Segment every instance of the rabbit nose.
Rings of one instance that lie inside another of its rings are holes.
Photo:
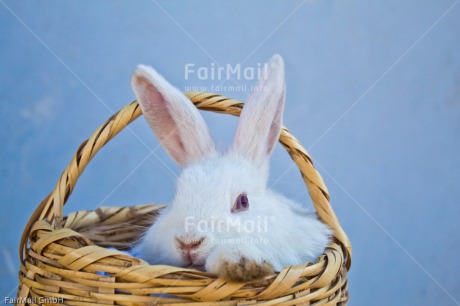
[[[197,259],[197,253],[193,251],[195,251],[202,245],[205,239],[204,237],[203,237],[199,239],[190,239],[190,238],[186,240],[182,239],[176,237],[176,239],[182,252],[182,256],[184,260],[193,264]]]

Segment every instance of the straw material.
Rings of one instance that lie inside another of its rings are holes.
[[[136,101],[127,105],[96,130],[93,135],[80,146],[72,160],[61,176],[55,188],[39,205],[26,225],[20,243],[19,255],[21,262],[19,276],[20,284],[17,296],[17,303],[26,302],[32,305],[43,303],[58,305],[177,305],[186,303],[190,305],[346,305],[348,300],[347,273],[351,263],[351,245],[330,205],[328,191],[306,150],[286,128],[282,129],[280,142],[288,152],[299,169],[320,219],[333,229],[335,238],[316,263],[306,263],[301,265],[285,267],[282,271],[259,280],[245,283],[230,282],[205,272],[170,266],[150,265],[144,261],[108,247],[124,250],[129,249],[140,237],[144,228],[153,222],[162,206],[157,204],[120,207],[100,207],[93,211],[80,211],[63,216],[63,207],[81,174],[97,152],[126,126],[142,114]],[[186,92],[187,97],[200,109],[239,116],[243,103],[219,95],[199,92]]]

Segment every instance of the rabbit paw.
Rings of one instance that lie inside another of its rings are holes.
[[[254,256],[249,256],[241,252],[233,251],[226,253],[221,251],[213,254],[209,257],[206,264],[206,268],[209,272],[214,273],[225,279],[233,281],[242,281],[244,282],[259,279],[271,274],[274,273],[274,265],[263,259],[254,259]]]
[[[220,276],[227,279],[237,281],[249,281],[262,278],[273,273],[274,269],[273,265],[264,260],[262,262],[258,262],[255,260],[244,257],[240,257],[239,261],[225,260],[221,264],[220,271],[221,275]]]

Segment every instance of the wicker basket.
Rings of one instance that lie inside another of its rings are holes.
[[[346,305],[348,300],[347,274],[351,261],[351,246],[330,205],[328,192],[321,177],[315,169],[307,152],[286,128],[282,129],[280,141],[300,170],[320,219],[333,229],[335,238],[317,262],[286,267],[280,272],[256,281],[246,283],[228,282],[209,273],[177,267],[149,265],[144,261],[106,247],[114,247],[121,250],[126,249],[141,235],[140,228],[152,222],[162,205],[143,205],[127,207],[100,207],[93,211],[80,211],[63,216],[63,206],[70,195],[79,177],[89,162],[102,147],[125,127],[142,114],[137,102],[132,102],[123,108],[95,131],[93,135],[80,146],[72,160],[61,176],[54,190],[40,203],[27,224],[20,242],[20,284],[17,297],[17,303],[82,305],[93,304],[120,305],[173,305],[187,303],[191,305]],[[243,103],[219,95],[199,92],[185,93],[199,109],[239,116]]]

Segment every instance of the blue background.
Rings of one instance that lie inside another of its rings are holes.
[[[1,192],[2,204],[0,219],[0,297],[14,296],[18,270],[17,247],[23,226],[38,203],[51,191],[79,144],[113,113],[135,98],[129,85],[131,74],[138,63],[151,64],[181,90],[187,85],[218,85],[221,80],[200,80],[194,76],[185,81],[184,68],[187,63],[208,67],[213,63],[253,67],[279,52],[286,61],[287,93],[285,124],[310,152],[330,191],[333,206],[354,247],[353,265],[349,275],[350,305],[460,305],[460,221],[460,119],[460,5],[454,0],[422,1],[231,1],[199,1],[193,2],[167,1],[0,1],[0,18]],[[180,170],[161,149],[142,117],[99,153],[84,173],[66,207],[67,211],[90,209],[103,205],[125,205],[154,202],[167,203],[173,195],[175,176]],[[280,145],[272,158],[271,185],[306,205],[312,205],[298,172]],[[231,139],[237,120],[228,116],[204,114],[220,146],[225,146]],[[221,94],[244,100],[247,93],[225,91]],[[242,79],[236,83],[250,85],[252,81]],[[233,80],[224,80],[223,85],[235,85]]]

